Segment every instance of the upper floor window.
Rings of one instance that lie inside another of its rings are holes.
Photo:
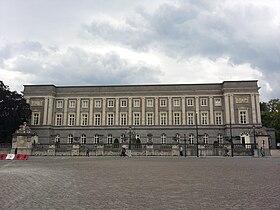
[[[153,125],[153,113],[147,113],[147,125]]]
[[[181,124],[180,113],[176,113],[178,112],[174,113],[173,114],[173,125],[180,125]]]
[[[240,111],[239,112],[239,120],[240,124],[247,124],[248,122],[247,115],[247,111],[246,110],[242,110]]]
[[[83,126],[87,126],[88,124],[88,114],[84,113],[81,115],[82,120],[81,118],[81,125]]]
[[[89,101],[87,100],[82,100],[82,108],[88,108],[89,104]]]
[[[97,113],[99,114],[96,113],[94,116],[94,125],[97,126],[101,125],[101,114]]]
[[[221,106],[222,104],[222,99],[220,98],[215,98],[214,100],[215,106]]]
[[[56,114],[56,118],[55,123],[56,126],[61,126],[62,124],[62,114]]]
[[[33,125],[39,125],[40,123],[40,113],[38,112],[34,112],[33,115],[33,120],[32,118]]]
[[[121,121],[120,120],[121,125],[127,125],[127,114],[125,113],[121,113],[120,115],[120,119]]]
[[[218,125],[222,125],[222,112],[215,112],[215,124]]]
[[[95,108],[101,108],[101,100],[95,100]]]
[[[63,100],[57,100],[56,103],[56,108],[63,108]]]
[[[114,100],[112,99],[108,99],[107,104],[108,107],[114,107]]]
[[[187,115],[187,124],[190,125],[194,125],[194,113],[192,112],[188,112]]]
[[[174,100],[173,98],[173,106],[175,107],[179,107],[180,105],[180,99],[179,98],[175,98]]]
[[[107,125],[114,125],[114,114],[112,113],[108,113],[107,116]]]
[[[76,106],[76,101],[74,100],[70,100],[69,103],[69,108],[75,108]]]
[[[127,107],[127,99],[121,99],[120,103],[121,101],[121,107]]]
[[[136,107],[140,107],[140,99],[134,99],[133,102],[133,106]]]
[[[166,107],[167,105],[167,100],[165,99],[160,99],[160,107]]]
[[[160,125],[167,125],[167,113],[165,112],[161,112],[160,115]]]
[[[192,98],[188,98],[187,101],[187,106],[194,106],[194,99]]]
[[[153,99],[147,99],[147,107],[153,107]]]
[[[140,113],[133,113],[133,125],[140,125]]]
[[[208,113],[206,112],[201,112],[201,124],[204,125],[208,125]]]
[[[68,125],[70,126],[74,126],[75,124],[75,114],[69,114],[68,117]]]
[[[208,102],[207,98],[201,98],[201,106],[207,106]]]

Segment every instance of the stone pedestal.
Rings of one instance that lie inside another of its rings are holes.
[[[80,145],[78,144],[73,144],[72,151],[72,156],[79,156],[80,154]]]
[[[179,146],[177,143],[176,145],[172,145],[172,156],[179,156]]]
[[[55,144],[50,144],[48,150],[48,156],[55,156],[55,147],[56,149]]]
[[[146,147],[146,156],[153,156],[154,154],[153,144],[147,144]]]
[[[96,156],[103,156],[104,154],[104,146],[102,145],[97,145],[96,152]]]

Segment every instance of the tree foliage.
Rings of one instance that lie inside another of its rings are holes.
[[[12,135],[20,125],[24,122],[28,122],[30,118],[31,114],[31,111],[29,105],[23,97],[23,95],[18,93],[15,91],[10,91],[9,87],[5,85],[1,80],[0,83],[0,143],[6,143],[11,142],[12,138]]]
[[[280,142],[280,100],[278,99],[272,99],[268,102],[261,102],[260,105],[262,121],[263,126],[275,128],[276,141],[279,142]]]

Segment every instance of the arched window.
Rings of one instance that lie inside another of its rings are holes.
[[[69,134],[68,137],[68,142],[69,144],[73,144],[73,140],[74,140],[73,134]]]
[[[209,138],[208,134],[204,134],[203,136],[203,140],[204,144],[208,144],[209,142],[208,138],[209,140]]]
[[[222,134],[218,134],[217,139],[217,140],[219,144],[219,145],[223,144],[223,138]]]
[[[180,138],[181,138],[179,133],[176,133],[175,137],[177,142],[179,143],[180,142]]]
[[[121,143],[122,143],[126,141],[127,139],[126,135],[125,134],[124,132],[123,135],[122,133],[120,137]]]
[[[98,144],[99,142],[99,135],[97,134],[95,134],[94,139],[94,144]]]
[[[190,144],[194,144],[194,134],[190,133],[192,134],[189,134],[189,142]]]
[[[81,139],[81,144],[86,144],[86,135],[84,134],[82,134]]]
[[[108,144],[112,144],[113,143],[113,139],[112,134],[109,134],[107,137],[107,142]]]
[[[165,133],[164,132],[161,136],[161,142],[162,144],[166,144],[167,142],[167,137]]]
[[[55,143],[60,143],[60,135],[58,133],[55,138]]]

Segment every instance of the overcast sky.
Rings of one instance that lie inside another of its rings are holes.
[[[218,83],[228,80],[259,80],[261,101],[267,101],[272,98],[280,98],[280,0],[187,0],[183,1],[168,0],[32,0],[0,0],[0,79],[13,90],[22,91],[24,84],[86,85],[179,83]]]

